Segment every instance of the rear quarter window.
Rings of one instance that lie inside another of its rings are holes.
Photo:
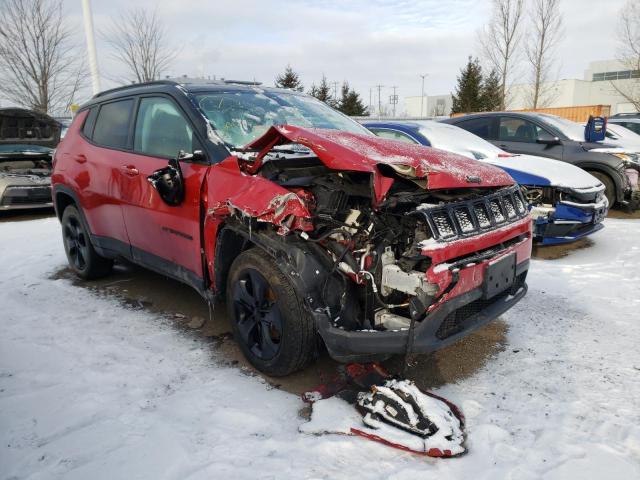
[[[82,128],[82,132],[85,137],[92,140],[93,131],[98,111],[98,107],[94,107],[89,110],[89,112],[86,117]]]
[[[125,100],[107,103],[102,105],[99,110],[96,120],[92,138],[93,142],[103,146],[121,149],[125,149],[127,145],[133,102],[133,98]]]
[[[497,118],[492,117],[490,118],[474,118],[456,123],[456,126],[464,129],[475,135],[487,140],[497,140]]]

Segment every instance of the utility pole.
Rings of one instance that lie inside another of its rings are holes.
[[[391,88],[393,89],[393,93],[390,97],[390,103],[392,104],[393,112],[393,117],[397,116],[396,115],[396,106],[398,102],[398,96],[396,93],[397,86],[392,86]]]
[[[337,86],[339,82],[338,81],[334,81],[333,83],[332,81],[334,88],[334,99],[336,102],[336,103],[338,102],[337,91]]]
[[[420,117],[423,117],[423,113],[424,95],[424,91],[425,77],[429,76],[427,75],[429,74],[421,74],[420,76],[422,79],[421,98],[421,104],[420,113]]]
[[[380,85],[376,85],[376,87],[378,90],[378,116],[380,119],[381,115],[381,88],[384,86],[379,84]]]
[[[92,88],[94,96],[101,90],[96,50],[92,16],[90,0],[82,0],[83,17],[89,63],[92,81]]]

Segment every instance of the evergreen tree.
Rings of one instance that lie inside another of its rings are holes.
[[[368,111],[362,102],[358,93],[349,87],[348,82],[345,81],[342,86],[341,91],[341,97],[338,108],[344,114],[351,116],[364,116],[368,115]]]
[[[466,113],[482,111],[483,106],[481,97],[482,89],[482,70],[477,58],[473,59],[469,56],[467,65],[462,69],[457,79],[456,93],[452,95],[453,99],[452,113]]]
[[[319,86],[316,87],[313,83],[309,93],[309,94],[314,97],[321,101],[322,101],[335,108],[337,104],[331,94],[331,89],[325,75],[323,75]]]
[[[489,76],[485,77],[482,84],[481,97],[482,111],[495,111],[500,110],[501,102],[501,80],[496,70],[492,70]]]
[[[279,75],[276,77],[275,86],[279,88],[283,88],[290,89],[298,91],[303,91],[304,88],[302,83],[299,78],[299,75],[292,69],[290,65],[287,65],[284,73]]]

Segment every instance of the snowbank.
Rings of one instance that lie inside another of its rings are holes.
[[[640,478],[640,360],[639,283],[640,221],[607,220],[605,229],[594,236],[595,245],[557,261],[532,261],[528,296],[504,318],[510,327],[507,347],[474,376],[436,391],[461,406],[467,421],[467,456],[448,460],[424,459],[359,438],[334,435],[315,437],[297,431],[305,421],[297,415],[303,403],[295,396],[270,387],[261,379],[218,364],[217,353],[206,341],[177,329],[168,321],[144,311],[128,309],[112,298],[96,295],[65,280],[50,280],[51,274],[66,265],[56,219],[0,224],[0,445],[0,478],[58,479],[205,479],[356,478],[362,479],[467,478]]]

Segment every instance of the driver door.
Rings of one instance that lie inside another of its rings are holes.
[[[193,126],[177,105],[171,98],[163,96],[141,97],[138,104],[133,137],[133,152],[126,165],[121,166],[126,187],[123,193],[123,213],[134,260],[152,269],[189,283],[201,288],[203,279],[200,238],[201,187],[209,169],[208,164],[180,161],[185,187],[184,201],[175,207],[166,204],[147,178],[154,172],[167,166],[169,159],[176,158],[180,150],[190,153],[200,148]]]

